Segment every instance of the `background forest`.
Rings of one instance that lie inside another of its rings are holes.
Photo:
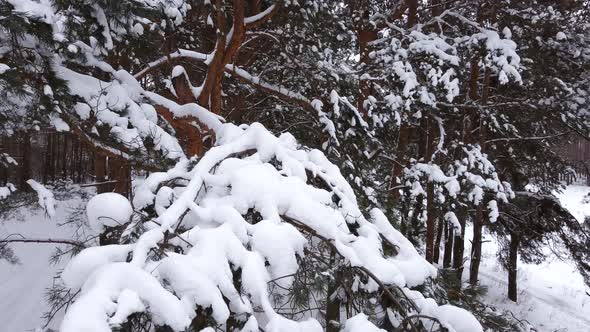
[[[539,264],[553,254],[572,261],[586,284],[590,284],[590,225],[573,214],[558,197],[567,179],[589,172],[584,157],[563,153],[565,145],[590,139],[590,1],[579,0],[75,0],[0,0],[0,219],[9,219],[16,209],[38,203],[49,219],[75,229],[63,238],[0,233],[0,260],[18,263],[18,244],[59,244],[51,259],[67,263],[46,295],[49,310],[45,318],[63,332],[104,331],[543,331],[526,320],[486,304],[481,283],[482,247],[486,236],[497,244],[496,260],[505,270],[508,300],[518,303],[518,262]],[[56,201],[75,201],[76,211],[62,216]]]

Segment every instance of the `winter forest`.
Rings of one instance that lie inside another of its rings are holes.
[[[590,0],[0,0],[0,332],[218,332],[537,331],[590,332]]]

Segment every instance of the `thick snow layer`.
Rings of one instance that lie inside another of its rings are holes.
[[[103,193],[95,196],[88,202],[86,209],[88,220],[90,225],[96,232],[100,232],[105,227],[115,227],[129,222],[133,213],[133,209],[129,201],[122,195],[115,193]]]
[[[121,311],[139,310],[144,307],[139,305],[129,308],[129,300],[122,303],[114,303],[112,298],[121,298],[123,292],[130,290],[139,296],[149,308],[155,323],[161,325],[165,324],[177,331],[184,329],[190,323],[191,315],[186,309],[178,298],[161,287],[160,283],[148,272],[131,264],[123,263],[110,263],[96,270],[85,283],[81,290],[81,294],[68,310],[60,327],[60,332],[70,332],[91,331],[110,332],[110,316]]]
[[[145,92],[134,78],[127,72],[122,70],[116,71],[107,64],[92,57],[90,47],[78,41],[77,46],[86,52],[91,64],[112,75],[114,79],[110,82],[102,81],[90,76],[78,73],[60,65],[58,61],[54,64],[54,69],[60,78],[67,82],[72,94],[81,97],[86,103],[78,103],[74,109],[82,120],[87,118],[91,111],[88,105],[92,105],[100,123],[111,127],[111,134],[120,141],[135,149],[144,149],[143,140],[147,138],[155,139],[156,144],[155,149],[163,152],[168,158],[175,159],[184,158],[184,154],[176,138],[166,132],[154,122],[155,118],[153,107],[145,107],[143,103],[138,102]],[[166,105],[174,114],[178,106]],[[186,105],[185,108],[193,109]],[[164,101],[168,99],[160,98]],[[100,112],[95,111],[100,108]]]
[[[56,203],[53,193],[47,189],[41,184],[31,179],[27,180],[27,182],[32,189],[37,193],[39,205],[45,210],[47,214],[50,218],[54,217],[55,213],[55,209]]]
[[[114,302],[126,288],[136,293],[157,323],[170,325],[174,330],[182,330],[193,319],[195,306],[211,307],[213,318],[219,323],[226,322],[230,312],[254,314],[263,322],[265,331],[320,331],[322,326],[314,319],[296,322],[281,316],[274,309],[268,283],[273,278],[288,276],[298,269],[297,255],[305,255],[304,247],[310,244],[304,233],[328,240],[339,255],[352,265],[371,272],[371,279],[357,286],[371,292],[379,291],[378,284],[395,285],[410,293],[408,286],[416,286],[435,276],[436,271],[391,224],[379,210],[373,210],[367,220],[359,208],[353,191],[336,166],[330,163],[321,151],[300,149],[292,135],[286,134],[276,137],[258,123],[238,127],[227,123],[216,128],[218,145],[212,148],[190,168],[184,160],[167,173],[153,173],[136,188],[137,197],[136,209],[154,204],[158,216],[132,245],[131,261],[122,261],[129,248],[125,246],[86,249],[73,259],[65,270],[64,279],[74,290],[81,285],[82,295],[69,309],[60,330],[66,332],[84,330],[102,332],[109,326],[109,317],[119,311],[122,315],[142,307],[125,304],[120,310]],[[120,214],[129,204],[124,197],[101,194],[88,203],[88,214],[92,226],[113,226],[129,218],[132,210],[125,211],[124,217],[112,216],[106,220],[118,220],[113,225],[98,219],[106,213],[104,206]],[[435,314],[450,327],[475,319],[467,312],[455,311],[456,317],[452,319],[438,313],[439,307],[432,301],[413,291],[419,309]],[[164,236],[179,229],[181,224],[184,231],[175,235],[174,244],[183,247],[183,255],[159,247]],[[189,180],[185,185],[174,190],[160,185],[177,178]],[[259,213],[263,220],[252,225],[243,218],[252,209]],[[383,241],[398,249],[398,254],[384,258]],[[241,289],[235,289],[232,270],[241,270]],[[323,180],[325,189],[307,183],[310,176]],[[279,284],[288,286],[291,280],[283,277]],[[356,233],[351,232],[349,225],[355,225]],[[163,255],[150,255],[153,249]]]
[[[124,289],[119,295],[117,302],[117,310],[114,315],[110,319],[110,323],[114,326],[119,326],[127,321],[127,317],[132,314],[138,312],[142,312],[146,310],[145,306],[141,300],[137,293],[129,289]]]
[[[61,274],[62,279],[68,287],[75,289],[81,288],[85,281],[90,277],[91,273],[101,266],[114,262],[124,262],[132,248],[130,245],[109,245],[103,246],[86,248],[70,260],[68,264],[64,269]]]
[[[345,323],[344,327],[343,332],[357,332],[361,331],[366,332],[385,332],[385,330],[378,328],[372,323],[368,319],[368,317],[364,314],[360,313],[348,319]]]

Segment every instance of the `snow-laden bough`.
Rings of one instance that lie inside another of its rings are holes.
[[[269,287],[271,281],[280,279],[279,285],[287,289],[299,267],[299,262],[318,239],[323,241],[354,270],[365,276],[357,287],[368,293],[383,291],[395,302],[397,296],[413,303],[408,310],[400,313],[402,319],[414,315],[429,316],[451,331],[482,331],[481,324],[467,311],[447,305],[440,306],[410,288],[436,276],[436,269],[422,258],[408,240],[395,229],[380,210],[374,208],[367,219],[359,208],[354,192],[335,165],[329,162],[321,151],[301,148],[289,133],[276,137],[259,123],[250,126],[216,125],[217,144],[199,160],[184,160],[167,172],[153,173],[137,188],[134,209],[150,208],[156,212],[154,219],[143,222],[143,232],[133,243],[85,249],[68,264],[63,275],[64,283],[74,289],[81,288],[80,295],[67,311],[60,332],[107,331],[123,322],[130,314],[147,311],[155,324],[168,326],[175,331],[183,331],[197,315],[198,308],[207,308],[217,326],[225,326],[231,320],[241,320],[243,331],[322,331],[323,327],[313,313],[297,321],[284,317],[277,308]],[[366,314],[358,312],[340,327],[350,332],[357,327],[375,327]],[[101,204],[91,204],[88,215],[100,216]],[[258,222],[244,217],[253,211],[259,214]],[[385,254],[385,245],[395,249],[392,254]],[[180,181],[183,185],[170,188],[175,181]],[[132,220],[127,227],[137,227],[137,222]]]

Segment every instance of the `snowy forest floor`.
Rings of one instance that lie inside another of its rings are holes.
[[[517,318],[528,320],[538,331],[581,332],[588,331],[590,324],[590,296],[581,276],[570,261],[562,261],[551,255],[540,265],[527,264],[520,262],[518,273],[519,300],[516,304],[507,299],[507,273],[498,264],[496,258],[497,245],[494,241],[484,242],[483,251],[484,255],[480,275],[481,284],[487,286],[488,291],[484,301],[498,308],[511,311]],[[0,264],[0,313],[1,331],[18,332],[32,331],[44,325],[43,314],[48,308],[44,298],[45,289],[51,286],[54,281],[54,277],[63,267],[67,261],[67,256],[56,264],[51,264],[50,260],[57,246],[46,244],[13,244],[12,246],[21,263],[14,265],[2,260]],[[74,233],[83,237],[91,236],[86,229],[77,227],[71,223],[62,226],[58,226],[67,222],[73,214],[81,213],[88,192],[70,187],[69,193],[55,194],[58,201],[56,216],[50,221],[36,203],[11,209],[7,212],[0,211],[0,233],[3,238],[9,234],[18,233],[29,238],[71,238]],[[564,192],[558,195],[562,203],[579,220],[583,220],[585,216],[590,216],[590,203],[584,203],[583,199],[590,191],[590,187],[580,186],[569,186]],[[57,328],[61,317],[57,316],[49,327]]]
[[[19,260],[19,264],[11,264],[4,260],[0,260],[0,331],[17,332],[34,331],[45,326],[45,321],[42,317],[47,310],[48,306],[45,300],[46,289],[52,286],[56,274],[63,269],[70,256],[66,256],[56,263],[52,263],[51,259],[58,246],[53,244],[12,243],[11,246]],[[2,238],[12,234],[20,234],[28,238],[73,238],[78,235],[84,238],[93,235],[88,233],[89,227],[80,228],[72,223],[67,223],[71,217],[84,212],[85,203],[91,196],[89,191],[83,190],[76,186],[69,186],[67,194],[54,192],[57,203],[56,213],[53,220],[49,219],[33,198],[32,203],[5,211],[0,211],[0,233]],[[59,312],[48,327],[56,330],[64,312]]]
[[[511,311],[518,319],[525,319],[530,323],[540,332],[548,331],[555,332],[583,332],[590,331],[590,290],[585,285],[582,277],[578,272],[573,262],[561,260],[554,255],[550,248],[546,248],[547,258],[544,262],[538,265],[518,262],[518,304],[507,299],[508,288],[507,283],[508,274],[497,261],[496,256],[498,245],[491,236],[487,235],[483,241],[490,240],[483,244],[479,280],[481,285],[487,286],[487,294],[483,301],[500,309]],[[575,185],[570,185],[562,192],[556,194],[563,206],[567,208],[578,221],[583,222],[585,217],[590,217],[590,202],[585,202],[584,198],[590,193],[590,187]],[[465,281],[468,277],[468,268],[466,268],[463,277]],[[466,228],[468,244],[471,230]],[[465,248],[467,253],[471,249]]]

